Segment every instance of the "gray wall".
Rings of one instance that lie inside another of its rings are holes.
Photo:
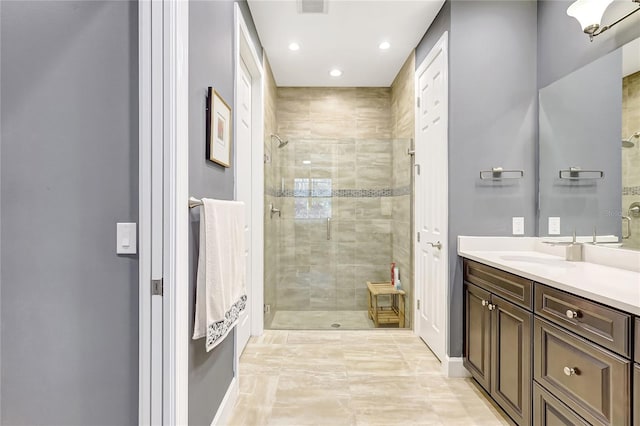
[[[621,235],[620,219],[622,200],[622,171],[620,142],[622,131],[622,51],[618,49],[540,90],[539,103],[539,146],[540,150],[539,169],[539,235],[548,235],[548,218],[552,216],[561,217],[561,235],[569,235],[575,230],[578,235],[590,235],[595,226],[599,235]],[[559,179],[559,170],[565,170],[574,165],[586,170],[604,170],[604,179],[588,179],[575,181]],[[591,107],[595,99],[598,107]]]
[[[566,10],[573,0],[539,0],[538,5],[538,75],[539,87],[544,87],[564,76],[640,36],[640,14],[636,14],[612,29],[595,38],[593,42],[580,30],[578,22],[566,14]],[[619,5],[615,3],[608,8],[603,23],[610,23],[623,16],[625,11],[633,10],[633,5],[624,3]]]
[[[436,17],[419,43],[415,50],[415,65],[417,69],[440,38],[445,31],[451,31],[451,1],[449,0],[444,3]]]
[[[234,0],[190,1],[189,22],[190,26],[189,67],[189,130],[190,134],[189,159],[189,185],[190,195],[200,198],[234,199],[234,168],[225,168],[205,160],[205,110],[207,87],[212,85],[233,109],[234,103]],[[189,425],[210,425],[233,377],[233,343],[234,335],[230,334],[224,341],[210,352],[206,353],[204,339],[189,342]],[[191,302],[189,337],[193,331],[195,292],[195,280],[197,268],[199,237],[199,208],[190,210],[190,298]],[[244,17],[260,56],[262,51],[246,2],[239,2]]]
[[[449,60],[449,191],[450,319],[449,356],[458,357],[462,355],[463,337],[463,294],[461,262],[457,255],[457,236],[462,235],[511,235],[511,223],[514,216],[525,216],[525,235],[534,235],[536,218],[535,193],[537,114],[536,49],[536,1],[505,2],[501,1],[448,1],[450,10]],[[494,166],[525,170],[524,180],[494,182],[478,180],[479,171],[489,169]],[[448,25],[444,24],[430,28],[417,50],[417,68],[428,51],[427,44],[433,45]]]
[[[1,343],[2,425],[133,425],[138,423],[138,257],[115,254],[116,221],[136,222],[138,218],[137,4],[120,1],[27,1],[2,1],[0,5],[1,21],[1,209]]]

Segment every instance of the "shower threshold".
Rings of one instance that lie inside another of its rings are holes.
[[[370,329],[374,328],[374,323],[369,319],[367,310],[337,311],[307,311],[277,310],[273,316],[270,324],[266,324],[266,329],[295,330],[351,330]]]

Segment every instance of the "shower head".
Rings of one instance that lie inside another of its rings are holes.
[[[287,145],[289,141],[287,140],[283,141],[277,134],[271,134],[272,141],[275,138],[278,142],[279,143],[278,148],[282,148]]]
[[[636,139],[640,138],[640,132],[637,132],[633,134],[633,135],[626,139],[622,140],[622,147],[627,148],[631,148],[635,146],[635,142],[631,141],[634,139]]]

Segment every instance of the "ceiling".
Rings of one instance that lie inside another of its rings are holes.
[[[435,18],[445,0],[328,0],[327,13],[299,14],[297,0],[247,0],[261,41],[272,69],[277,85],[283,87],[295,86],[302,87],[389,87],[410,53],[416,46]],[[341,77],[330,77],[329,72],[333,67],[344,71]],[[382,41],[388,41],[392,47],[384,51],[377,48]],[[300,45],[299,51],[291,51],[288,47],[293,41]]]

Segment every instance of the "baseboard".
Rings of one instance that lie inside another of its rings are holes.
[[[232,411],[235,405],[239,395],[239,389],[238,378],[234,377],[231,382],[224,397],[212,422],[210,426],[216,426],[226,424],[230,417]]]
[[[463,363],[463,357],[450,357],[445,355],[445,358],[442,363],[442,367],[443,373],[446,377],[453,378],[462,378],[471,377],[470,373],[464,368]]]

